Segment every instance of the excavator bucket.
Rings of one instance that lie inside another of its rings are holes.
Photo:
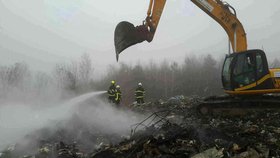
[[[150,34],[148,30],[145,25],[138,26],[136,27],[132,24],[128,22],[124,21],[122,22],[120,22],[116,27],[114,37],[114,42],[115,46],[116,56],[117,62],[120,53],[127,48],[138,43],[140,43],[147,39],[149,34]]]

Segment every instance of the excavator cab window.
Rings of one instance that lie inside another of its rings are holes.
[[[245,52],[235,53],[230,55],[226,57],[224,64],[222,76],[222,78],[224,89],[228,90],[232,90],[238,88],[239,88],[255,83],[267,74],[269,73],[267,62],[264,52],[260,50],[250,50]]]
[[[256,55],[256,62],[257,78],[258,80],[265,76],[267,73],[268,75],[268,68],[266,59],[262,53],[258,52]]]
[[[237,55],[237,58],[235,66],[233,70],[233,79],[235,84],[234,88],[239,88],[250,84],[255,82],[256,81],[255,68],[255,53],[242,53],[244,54]]]
[[[232,88],[231,83],[231,66],[233,58],[233,56],[227,56],[224,63],[222,74],[222,80],[224,88],[224,89],[229,90],[233,89]]]
[[[259,50],[250,50],[248,51],[237,53],[232,54],[233,57],[230,70],[231,70],[231,89],[234,89],[241,88],[248,85],[255,83],[267,74],[269,73],[266,57],[263,51]]]

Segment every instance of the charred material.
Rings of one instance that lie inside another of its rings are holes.
[[[156,112],[149,116],[150,117],[159,115],[158,120],[162,121],[160,125],[157,121],[151,125],[135,132],[129,139],[115,145],[99,150],[95,151],[92,155],[93,158],[102,157],[190,157],[194,158],[215,157],[221,157],[225,158],[230,157],[240,158],[261,157],[279,157],[280,153],[279,126],[280,114],[279,112],[262,110],[262,112],[254,112],[242,117],[238,117],[219,115],[212,116],[196,114],[195,111],[199,104],[197,101],[190,98],[185,98],[183,99],[179,99],[177,105],[170,104],[169,102],[162,102],[156,105],[152,103],[141,107],[136,107],[137,110],[141,109],[145,111],[145,107],[152,110],[156,106],[162,110],[165,108],[168,112]]]
[[[38,139],[37,149],[30,152],[19,150],[19,146],[17,145],[4,151],[0,154],[0,158],[23,157],[50,158],[98,158],[102,157],[111,158],[116,158],[159,157],[178,158],[182,157],[201,158],[207,157],[236,158],[263,158],[280,157],[280,112],[270,110],[254,111],[241,117],[226,115],[202,115],[195,112],[203,98],[195,97],[176,96],[178,97],[173,97],[166,101],[160,100],[152,103],[148,103],[141,105],[132,105],[131,109],[140,113],[151,113],[143,121],[131,126],[131,134],[123,137],[103,134],[105,133],[98,133],[96,128],[92,128],[84,127],[83,122],[78,122],[79,126],[73,128],[74,133],[70,134],[62,128],[60,132],[55,132],[48,136],[45,136],[48,131],[37,131],[37,136],[35,135],[28,137]],[[81,129],[83,133],[89,133],[82,136],[92,142],[86,145],[79,141]],[[76,117],[75,120],[71,120],[70,123],[79,120]]]

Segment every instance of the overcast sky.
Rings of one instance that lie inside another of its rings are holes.
[[[31,0],[0,0],[0,65],[12,64],[13,62],[23,61],[30,65],[31,68],[37,70],[50,70],[57,62],[67,62],[77,59],[85,52],[90,54],[96,70],[103,70],[107,65],[116,63],[113,40],[115,27],[119,22],[124,20],[129,21],[136,25],[140,25],[145,18],[149,0]],[[167,1],[154,41],[150,44],[146,42],[130,47],[121,54],[120,60],[127,63],[146,62],[152,59],[160,61],[164,59],[179,61],[185,56],[191,54],[196,54],[201,55],[210,53],[216,57],[223,57],[228,50],[228,42],[226,32],[215,21],[197,7],[189,0],[167,0]],[[264,48],[269,59],[277,56],[280,51],[279,43],[280,39],[280,0],[227,0],[237,11],[238,17],[244,26],[247,33],[248,44],[249,48]]]

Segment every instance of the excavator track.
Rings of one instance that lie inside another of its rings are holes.
[[[250,113],[261,112],[268,110],[271,111],[280,111],[280,96],[273,95],[253,96],[242,96],[242,97],[226,95],[227,96],[213,96],[206,98],[198,105],[198,112],[204,115],[245,115]]]

